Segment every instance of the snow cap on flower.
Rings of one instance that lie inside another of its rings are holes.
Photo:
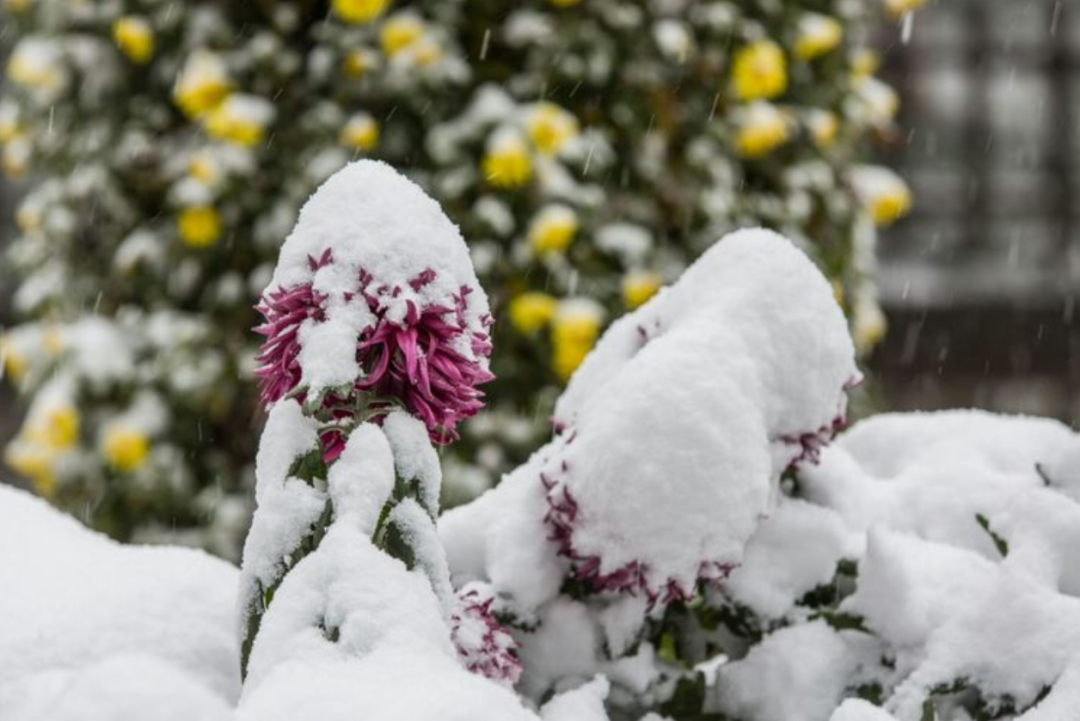
[[[453,439],[455,423],[482,408],[482,394],[476,386],[493,378],[488,370],[490,312],[459,230],[425,192],[384,163],[360,160],[338,171],[317,190],[300,211],[298,222],[283,246],[275,273],[258,306],[267,321],[256,330],[267,337],[258,360],[263,400],[269,404],[294,391],[305,397],[344,401],[358,392],[372,393],[377,402],[396,402],[425,423],[434,441]]]
[[[740,562],[743,547],[768,507],[772,483],[790,464],[810,462],[844,419],[847,389],[858,377],[846,322],[827,281],[808,258],[786,239],[763,229],[735,232],[712,247],[676,284],[613,324],[578,370],[555,408],[557,437],[540,455],[538,478],[546,492],[550,536],[573,563],[573,574],[596,589],[646,594],[653,603],[691,596],[697,580],[717,580]]]

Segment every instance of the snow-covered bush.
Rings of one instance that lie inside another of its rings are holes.
[[[891,223],[911,202],[898,179],[858,165],[871,140],[895,136],[896,94],[876,78],[869,30],[885,6],[880,0],[753,1],[629,0],[276,0],[272,2],[6,0],[0,4],[12,49],[0,110],[0,168],[26,183],[5,263],[19,281],[13,297],[20,324],[0,337],[0,367],[32,406],[39,395],[64,396],[58,433],[42,434],[33,416],[5,456],[7,465],[53,501],[116,537],[197,542],[236,558],[249,513],[257,427],[252,310],[302,203],[322,181],[355,157],[379,157],[402,167],[443,205],[473,246],[478,273],[490,290],[500,346],[490,412],[469,425],[447,468],[455,501],[471,498],[540,445],[553,400],[609,321],[644,302],[730,229],[761,224],[782,231],[813,256],[845,299],[859,348],[870,347],[884,329],[872,281],[874,222]],[[88,316],[108,326],[128,364],[104,386],[89,381],[74,332]],[[133,429],[128,422],[149,396],[161,411],[153,423]],[[905,0],[886,5],[898,13],[919,3]],[[63,386],[44,386],[55,373],[69,379]]]

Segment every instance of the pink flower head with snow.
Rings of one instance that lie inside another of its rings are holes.
[[[513,653],[518,644],[508,630],[495,617],[493,610],[494,596],[490,588],[483,584],[472,582],[457,592],[456,604],[451,617],[452,638],[461,662],[468,670],[511,687],[516,684],[522,674],[522,663]]]
[[[494,378],[488,369],[490,313],[458,230],[422,190],[384,164],[364,161],[348,165],[320,187],[301,211],[298,223],[286,242],[273,280],[257,306],[265,321],[255,331],[266,337],[257,359],[262,401],[268,405],[292,393],[304,402],[316,401],[333,421],[348,422],[361,411],[376,420],[398,404],[424,423],[433,442],[445,443],[457,437],[456,424],[483,408],[483,395],[478,386]],[[323,433],[324,453],[330,461],[339,454],[344,434],[331,428]]]

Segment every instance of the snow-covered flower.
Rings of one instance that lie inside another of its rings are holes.
[[[735,140],[736,150],[739,156],[746,158],[758,158],[766,155],[787,142],[789,136],[787,120],[783,112],[774,105],[763,101],[758,101],[740,110],[737,116],[737,128]]]
[[[178,76],[173,93],[174,101],[189,118],[197,118],[212,110],[224,101],[231,91],[232,86],[225,63],[221,56],[209,50],[199,49],[192,53],[185,62]]]
[[[812,60],[829,52],[838,46],[843,38],[843,25],[834,18],[816,13],[806,13],[800,19],[798,25],[798,33],[795,44],[795,55],[802,60]]]
[[[577,137],[579,133],[577,117],[555,104],[550,102],[540,102],[525,109],[524,123],[528,136],[539,153],[547,155],[559,153],[569,141]]]
[[[470,583],[457,592],[451,618],[451,635],[460,660],[466,669],[508,686],[515,686],[524,668],[514,652],[518,644],[508,630],[496,618],[492,608],[495,598],[491,588],[485,584]]]
[[[264,294],[257,308],[266,321],[255,330],[266,338],[258,357],[262,401],[268,405],[294,392],[306,400],[314,377],[324,407],[336,418],[351,418],[359,394],[367,395],[377,417],[399,404],[424,423],[433,442],[445,443],[456,437],[456,424],[484,406],[478,386],[494,378],[486,367],[491,348],[486,330],[490,322],[484,298],[472,303],[472,295],[481,293],[473,277],[449,278],[455,258],[417,257],[420,266],[405,270],[406,262],[380,250],[380,236],[395,237],[386,227],[354,236],[346,216],[326,221],[341,225],[336,246],[320,230],[305,231],[305,212],[291,238],[313,251],[303,258],[304,268],[280,271],[302,280],[296,283],[275,283]],[[380,192],[398,191],[405,198],[430,202],[419,190],[382,164],[361,161],[348,166],[327,182],[305,207],[333,205],[332,213],[349,214],[357,212],[346,204],[351,196],[373,202]],[[422,234],[426,204],[406,208],[402,199],[393,197],[414,217],[394,219],[398,224]],[[427,243],[445,243],[468,262],[461,238],[435,236]],[[440,213],[429,225],[431,233],[457,232]],[[340,450],[341,434],[334,431],[323,436],[331,458]],[[317,358],[316,353],[332,351],[345,358]]]
[[[358,113],[349,118],[342,128],[339,137],[340,142],[347,147],[360,151],[370,151],[377,145],[380,131],[378,122],[368,113]]]
[[[740,48],[735,52],[732,64],[732,80],[736,96],[741,101],[775,98],[785,92],[788,82],[786,60],[782,48],[774,42],[765,40],[752,43]]]
[[[641,270],[628,273],[623,277],[621,284],[622,295],[626,307],[632,310],[642,305],[657,293],[662,285],[662,280],[659,274],[652,271]]]
[[[596,341],[604,315],[603,308],[594,300],[587,298],[571,298],[560,302],[552,319],[552,366],[555,373],[562,381],[567,381],[591,350]]]
[[[153,30],[145,18],[135,16],[124,16],[113,22],[112,33],[114,41],[123,54],[135,64],[145,64],[153,57],[155,47]]]
[[[421,40],[426,30],[424,22],[413,12],[400,12],[389,18],[382,25],[379,35],[380,46],[387,56],[392,57]]]
[[[852,168],[848,177],[858,196],[877,226],[888,226],[907,214],[911,210],[912,202],[911,191],[903,179],[890,169],[880,166],[863,165]]]
[[[252,146],[262,141],[267,128],[274,119],[275,111],[273,104],[263,98],[249,94],[233,93],[205,116],[204,125],[208,134],[216,139],[243,146]]]
[[[531,221],[528,231],[528,240],[533,251],[538,254],[563,253],[573,241],[578,229],[579,223],[577,215],[571,207],[561,204],[554,204],[542,208]]]
[[[840,123],[836,114],[826,110],[814,109],[806,115],[806,122],[815,146],[824,149],[833,146],[840,129]]]
[[[528,182],[533,175],[532,159],[524,140],[515,132],[508,129],[501,129],[492,136],[482,162],[483,173],[486,180],[494,187],[508,189],[518,188]]]

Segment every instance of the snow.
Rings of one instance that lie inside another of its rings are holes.
[[[284,572],[284,562],[324,511],[327,495],[300,478],[288,477],[289,470],[296,459],[319,448],[319,442],[314,421],[303,416],[299,403],[291,399],[283,399],[271,409],[260,442],[256,458],[256,485],[255,494],[258,511],[245,542],[240,580],[242,590],[240,628],[245,626],[250,605],[259,593],[258,586],[267,587]]]
[[[719,669],[714,699],[720,710],[746,721],[826,721],[839,702],[851,678],[867,675],[876,664],[881,649],[871,636],[855,631],[836,631],[820,620],[779,630],[754,647],[744,659],[725,665]]]
[[[438,456],[431,444],[427,430],[422,421],[399,409],[388,414],[383,421],[382,430],[390,444],[392,451],[397,477],[404,481],[418,480],[420,493],[419,502],[433,519],[438,515],[442,473]]]
[[[223,708],[240,694],[234,612],[236,569],[196,549],[123,546],[87,529],[22,491],[0,484],[0,611],[0,709],[14,709],[12,718],[133,718],[135,698],[159,697],[163,718],[184,716],[169,708],[193,710]],[[115,715],[78,715],[83,703],[89,708],[116,708]],[[140,690],[133,688],[129,680],[135,668],[146,685]],[[184,698],[196,685],[204,690]],[[48,707],[47,717],[37,712]]]
[[[336,519],[353,525],[369,536],[373,533],[385,504],[393,492],[395,482],[394,457],[383,431],[373,424],[366,423],[359,426],[352,431],[342,453],[329,469],[327,483]]]
[[[461,234],[433,199],[391,167],[381,162],[362,160],[344,166],[321,185],[301,209],[297,222],[282,248],[279,261],[267,291],[312,283],[315,291],[327,296],[325,318],[321,323],[307,321],[301,331],[303,350],[300,357],[303,383],[315,391],[339,387],[355,380],[361,372],[351,350],[361,332],[376,321],[363,296],[357,292],[361,270],[373,277],[373,291],[383,287],[389,290],[377,297],[389,320],[402,324],[410,307],[440,306],[455,309],[455,299],[464,293],[464,320],[469,333],[461,334],[459,352],[487,369],[487,359],[470,347],[471,332],[483,333],[489,314],[486,297],[480,288]],[[422,276],[431,278],[424,284],[413,282]],[[320,264],[324,257],[332,258],[332,263]]]

